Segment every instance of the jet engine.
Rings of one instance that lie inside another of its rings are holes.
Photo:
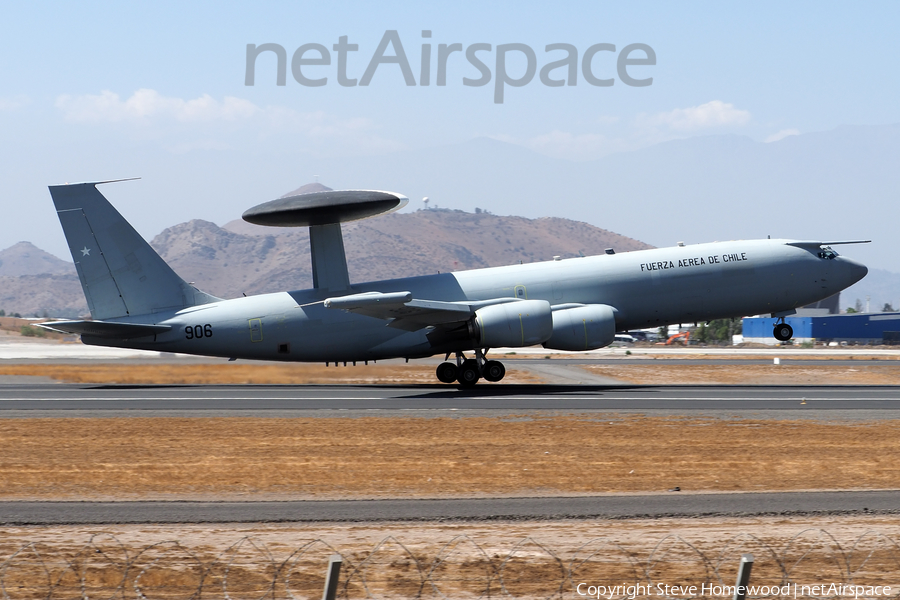
[[[607,305],[599,304],[595,305],[587,305],[554,311],[552,315],[552,336],[542,344],[545,348],[572,351],[580,351],[597,349],[608,345],[614,341],[616,331],[615,316],[615,309]]]
[[[549,339],[553,330],[553,320],[550,304],[542,300],[525,300],[488,306],[478,309],[469,324],[470,334],[479,345],[487,347],[521,347],[539,344]]]

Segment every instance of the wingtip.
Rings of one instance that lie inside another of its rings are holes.
[[[785,245],[790,245],[798,247],[821,247],[839,245],[864,244],[873,242],[871,240],[854,240],[832,241],[797,240],[795,241],[787,241]]]

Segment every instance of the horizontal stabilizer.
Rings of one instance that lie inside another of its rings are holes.
[[[63,333],[86,335],[103,338],[116,339],[128,339],[146,337],[166,332],[171,330],[171,326],[95,321],[79,321],[54,321],[38,324],[42,328]]]

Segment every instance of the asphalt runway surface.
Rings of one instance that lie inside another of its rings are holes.
[[[837,411],[877,418],[895,418],[900,415],[900,386],[725,386],[581,385],[577,386],[480,384],[469,391],[443,385],[102,385],[77,384],[0,384],[0,417],[57,416],[292,416],[370,416],[383,411],[386,415],[454,413],[461,410],[467,414],[519,414],[533,411],[572,412],[588,411],[611,412],[692,412],[719,413],[762,412],[777,416],[783,411],[815,413]]]
[[[569,365],[601,365],[608,366],[631,365],[685,365],[716,366],[773,365],[773,357],[749,358],[745,357],[733,358],[668,358],[648,357],[644,356],[632,358],[595,358],[591,357],[565,358],[554,358],[548,362]],[[894,358],[874,357],[862,356],[858,358],[806,358],[784,357],[779,356],[780,364],[784,366],[895,366],[900,365],[900,361]],[[539,359],[511,359],[500,357],[501,362],[508,366],[527,366],[543,362]]]
[[[52,525],[75,524],[306,522],[457,521],[595,519],[663,518],[668,517],[872,514],[890,514],[900,512],[900,493],[893,491],[868,492],[815,492],[720,494],[688,494],[673,492],[667,494],[576,497],[456,499],[247,502],[0,502],[0,525]]]

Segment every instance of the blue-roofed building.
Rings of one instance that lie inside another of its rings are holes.
[[[785,322],[793,328],[793,338],[794,343],[813,342],[844,342],[860,344],[900,344],[900,312],[888,313],[822,314],[802,314],[785,318]],[[773,330],[776,318],[748,317],[743,319],[743,342],[774,344],[780,343],[773,337]],[[810,313],[814,311],[802,311]]]

